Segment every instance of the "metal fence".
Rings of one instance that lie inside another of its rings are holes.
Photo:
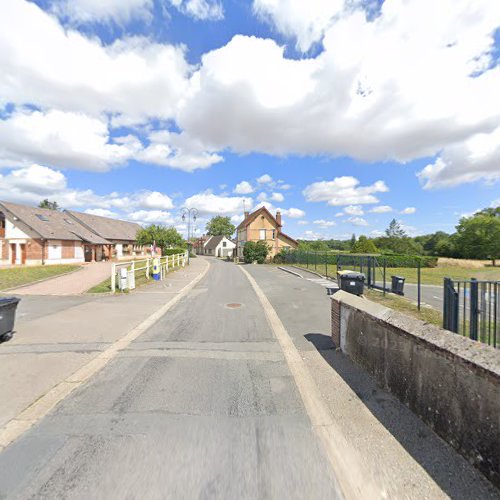
[[[153,267],[153,258],[123,262],[117,262],[112,264],[111,273],[111,288],[112,292],[116,292],[117,283],[121,284],[120,289],[128,289],[130,290],[135,288],[135,280],[138,274],[144,276],[149,280]],[[163,279],[166,274],[176,268],[184,267],[189,260],[187,252],[163,257],[158,257],[160,266],[160,279]],[[120,270],[126,269],[126,279],[122,285],[120,281]]]
[[[495,347],[499,347],[500,325],[500,281],[466,280],[454,280],[450,278],[444,278],[443,328]]]
[[[349,270],[359,272],[365,275],[367,287],[381,290],[384,294],[392,291],[391,280],[396,268],[399,277],[413,282],[417,287],[415,299],[419,310],[421,306],[421,262],[419,256],[390,256],[346,254],[331,252],[316,252],[295,250],[286,252],[282,256],[284,263],[293,265],[313,271],[329,278],[336,279],[338,271]],[[399,258],[404,265],[400,267],[395,264]]]

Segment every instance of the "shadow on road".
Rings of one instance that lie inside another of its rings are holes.
[[[335,370],[357,395],[371,412],[405,449],[426,471],[450,498],[468,500],[472,498],[500,498],[498,491],[485,478],[481,483],[488,485],[487,489],[491,492],[490,496],[485,496],[478,488],[478,477],[483,477],[478,473],[465,460],[437,435],[422,421],[392,395],[378,386],[373,378],[365,371],[350,360],[346,355],[335,349],[331,338],[325,334],[315,333],[309,333],[304,336],[318,351],[331,367]]]

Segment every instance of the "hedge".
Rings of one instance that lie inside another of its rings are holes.
[[[178,248],[170,248],[166,249],[163,249],[162,252],[162,256],[168,256],[178,254],[184,254],[186,251],[186,249]]]

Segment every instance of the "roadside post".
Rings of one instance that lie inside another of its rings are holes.
[[[157,281],[161,280],[160,279],[160,262],[158,257],[155,257],[153,260],[153,279]]]

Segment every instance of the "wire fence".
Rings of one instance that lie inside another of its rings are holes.
[[[381,290],[384,294],[388,292],[403,294],[401,283],[408,282],[416,286],[412,297],[416,302],[419,310],[421,306],[421,278],[422,258],[418,256],[398,255],[390,255],[386,256],[376,255],[345,254],[332,252],[316,252],[299,250],[287,251],[282,256],[283,263],[306,269],[320,274],[328,278],[337,279],[339,272],[347,270],[358,272],[364,274],[366,279],[365,283],[370,288]]]
[[[500,325],[500,281],[466,280],[454,280],[450,278],[444,278],[443,328],[494,347],[499,347]]]
[[[118,284],[119,290],[130,290],[135,288],[136,279],[143,276],[148,280],[152,275],[154,262],[155,258],[147,258],[147,259],[113,263],[111,270],[111,291],[115,292]],[[163,280],[166,274],[173,270],[183,267],[188,263],[188,254],[186,252],[168,256],[158,257],[160,280]]]

